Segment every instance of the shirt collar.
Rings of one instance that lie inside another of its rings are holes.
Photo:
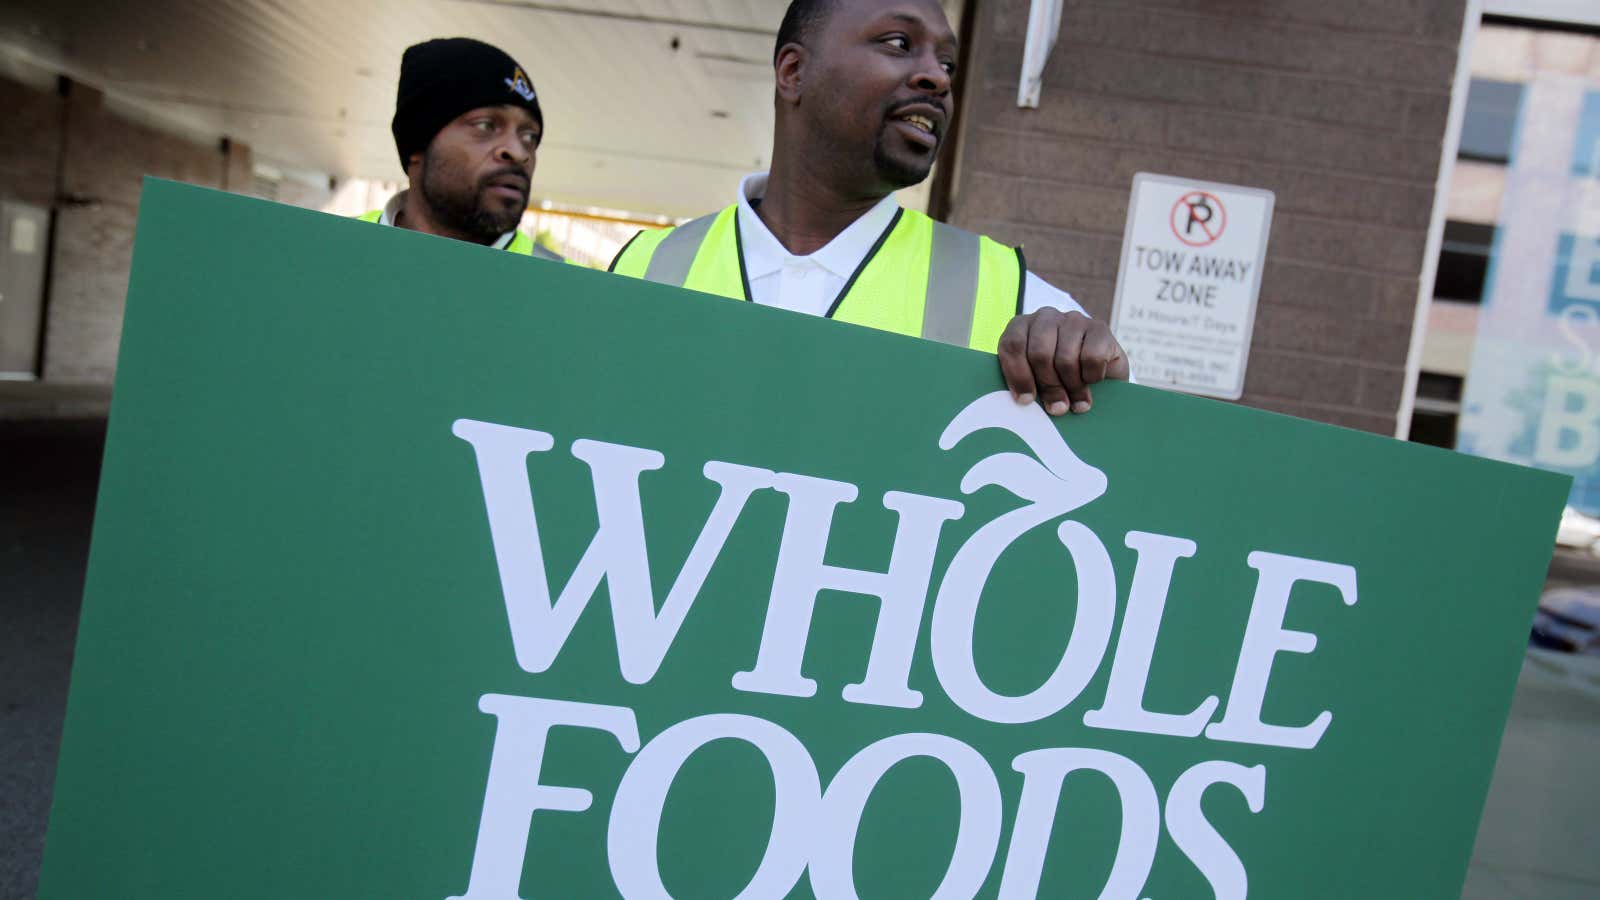
[[[384,207],[380,219],[380,224],[388,226],[394,226],[396,218],[404,206],[408,190],[401,190],[391,197]],[[495,249],[506,249],[517,234],[516,229],[515,228],[502,235],[490,246]]]
[[[893,195],[886,196],[832,239],[828,244],[806,257],[790,253],[775,237],[756,213],[750,201],[765,196],[769,173],[759,172],[745,177],[740,183],[737,200],[737,215],[744,256],[745,271],[749,278],[755,279],[779,270],[786,260],[794,258],[809,259],[840,279],[847,279],[855,272],[894,216],[899,207]]]
[[[396,218],[404,205],[408,190],[401,190],[392,196],[383,208],[379,223],[386,226],[394,226]]]

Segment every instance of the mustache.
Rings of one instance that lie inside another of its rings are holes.
[[[497,179],[504,177],[511,177],[517,180],[525,192],[530,188],[531,180],[524,169],[512,166],[496,170],[483,176],[479,182],[480,187],[485,187]]]
[[[921,95],[897,101],[888,105],[885,110],[885,118],[890,117],[910,107],[922,105],[930,106],[941,111],[947,120],[950,115],[950,111],[948,98],[931,94],[929,95]]]

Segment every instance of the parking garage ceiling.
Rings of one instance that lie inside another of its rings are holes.
[[[369,0],[154,0],[103,2],[12,0],[0,8],[0,52],[44,71],[65,74],[106,91],[108,102],[202,138],[229,136],[250,145],[259,161],[346,177],[401,178],[389,131],[399,60],[405,46],[433,37],[463,35],[490,41],[511,53],[527,70],[539,92],[548,127],[535,179],[536,195],[567,203],[686,215],[725,203],[738,176],[766,165],[772,124],[770,55],[786,0],[608,0],[546,3],[523,0],[420,0],[404,3]]]

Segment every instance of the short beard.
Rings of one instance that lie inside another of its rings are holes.
[[[885,130],[880,132],[873,151],[873,164],[877,177],[890,186],[892,191],[900,190],[920,183],[927,178],[931,170],[935,154],[929,154],[926,162],[915,162],[907,163],[891,157],[883,143],[888,136]]]
[[[482,192],[479,185],[472,185],[466,192],[452,188],[452,182],[466,182],[468,175],[456,172],[448,164],[438,161],[430,147],[423,155],[420,187],[423,198],[437,224],[462,234],[478,243],[491,244],[516,227],[521,217],[520,209],[499,213],[484,209],[481,203]]]
[[[900,191],[915,184],[922,184],[933,169],[933,161],[943,146],[934,146],[933,151],[921,160],[898,160],[891,156],[884,142],[891,140],[888,124],[889,110],[885,110],[883,127],[878,128],[878,138],[872,146],[872,168],[882,183],[890,185],[890,191]]]

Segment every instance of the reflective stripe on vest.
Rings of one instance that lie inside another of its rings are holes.
[[[972,330],[974,299],[977,295],[980,259],[979,236],[934,220],[930,262],[921,334],[923,338],[964,346],[969,342]]]
[[[692,265],[705,238],[719,214],[711,214],[670,229],[650,257],[643,278],[652,282],[681,286],[685,283]]]
[[[909,210],[899,210],[826,314],[836,319],[993,353],[1003,328],[1020,309],[1025,267],[1020,252]],[[640,233],[618,254],[610,269],[617,273],[737,299],[749,299],[735,206],[671,229]]]
[[[512,239],[504,249],[510,252],[556,262],[569,262],[564,257],[537,244],[519,229],[515,231]],[[360,221],[371,223],[381,223],[383,214],[383,210],[372,210],[355,217]]]

